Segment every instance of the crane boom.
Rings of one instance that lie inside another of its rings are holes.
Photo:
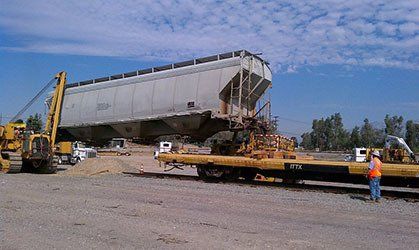
[[[58,73],[55,77],[55,79],[57,79],[55,90],[52,97],[51,105],[50,105],[45,128],[45,133],[49,134],[50,136],[50,141],[51,145],[55,145],[55,143],[57,132],[59,122],[60,118],[62,103],[64,93],[64,89],[66,82],[66,73],[67,72],[63,71]]]

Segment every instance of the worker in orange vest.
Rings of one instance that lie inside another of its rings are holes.
[[[371,201],[380,202],[381,194],[380,186],[381,172],[382,163],[380,159],[380,154],[376,149],[372,154],[370,163],[369,164],[369,168],[368,175],[370,191],[370,199]]]

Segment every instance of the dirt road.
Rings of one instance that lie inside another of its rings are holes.
[[[53,175],[16,174],[18,175],[0,175],[1,249],[20,249],[33,248],[37,249],[62,248],[72,249],[147,248],[280,248],[397,248],[412,249],[419,246],[419,204],[400,201],[385,201],[381,204],[369,204],[362,201],[362,197],[352,197],[348,195],[290,191],[278,188],[243,186],[232,184],[219,184],[168,179],[154,179],[138,178],[121,174],[92,177],[81,177]]]

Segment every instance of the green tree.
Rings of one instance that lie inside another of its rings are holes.
[[[329,134],[330,148],[328,149],[337,150],[341,150],[346,149],[349,147],[350,135],[348,131],[344,128],[342,116],[341,117],[340,113],[336,113],[330,117],[331,125],[331,134]]]
[[[362,146],[367,147],[383,147],[385,138],[384,132],[385,131],[380,129],[374,128],[367,118],[366,118],[362,127],[360,131]]]
[[[313,149],[318,148],[323,151],[326,150],[343,150],[349,147],[350,134],[348,132],[344,127],[342,118],[340,113],[336,113],[325,119],[323,118],[313,120],[312,127],[312,131],[309,133],[305,133],[301,136],[303,140],[301,145],[305,148],[309,149]]]
[[[403,117],[401,116],[395,116],[391,117],[387,114],[384,119],[385,127],[385,131],[386,135],[392,135],[400,137],[402,137],[403,125]]]
[[[302,141],[300,144],[300,146],[301,146],[305,149],[310,149],[310,150],[314,149],[313,142],[311,136],[311,134],[307,132],[301,135]]]
[[[373,127],[367,118],[365,120],[364,118],[364,123],[360,130],[361,140],[363,146],[368,147],[373,147],[374,145],[374,134],[375,132]]]
[[[322,119],[318,120],[317,119],[313,120],[312,131],[310,134],[312,142],[312,147],[314,148],[318,148],[321,150],[325,150],[328,143],[327,141],[326,134],[326,126],[325,121],[322,117]]]
[[[32,130],[37,133],[38,131],[39,133],[42,129],[43,124],[42,119],[42,118],[41,114],[37,113],[34,115],[30,115],[27,120],[26,122],[26,126],[28,130]]]
[[[355,126],[352,130],[350,137],[350,146],[351,148],[360,147],[362,146],[362,142],[360,132],[360,128],[357,126]]]
[[[410,120],[406,122],[406,132],[405,136],[406,142],[415,152],[419,151],[419,124],[415,124],[412,120]]]

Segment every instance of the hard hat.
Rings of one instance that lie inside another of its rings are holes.
[[[373,156],[380,157],[380,154],[378,150],[374,150],[372,153]]]

